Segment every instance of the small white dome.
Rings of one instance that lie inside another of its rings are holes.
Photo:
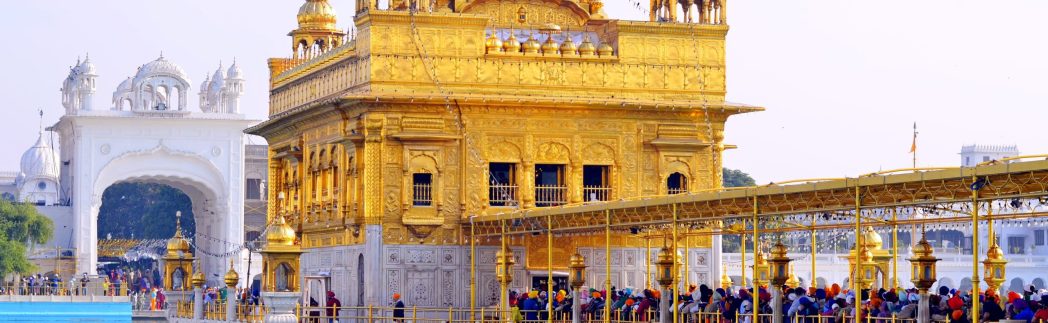
[[[233,63],[230,67],[227,72],[227,78],[233,80],[239,80],[243,79],[243,75],[241,70],[234,59]]]
[[[83,74],[93,76],[97,75],[96,69],[94,64],[90,61],[89,57],[88,57],[78,66],[79,72]]]
[[[200,90],[202,93],[207,91],[208,88],[210,84],[210,75],[206,75],[205,78],[200,87]]]
[[[217,70],[213,73],[212,79],[209,85],[209,93],[220,93],[225,84],[223,68],[220,64]]]
[[[143,81],[151,77],[158,76],[165,76],[177,78],[186,83],[188,83],[189,78],[181,67],[173,63],[168,61],[161,55],[159,58],[140,67],[134,78],[135,83]]]
[[[24,180],[43,179],[51,179],[57,181],[60,175],[59,162],[58,164],[59,157],[56,151],[50,145],[46,139],[42,131],[36,143],[22,155],[21,162],[21,172]]]

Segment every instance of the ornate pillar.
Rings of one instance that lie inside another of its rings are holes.
[[[204,282],[204,275],[202,271],[197,271],[199,272],[194,273],[192,277],[193,290],[194,294],[194,299],[193,316],[194,320],[201,320],[203,317],[203,312],[204,308],[202,286]]]
[[[535,175],[534,171],[535,163],[531,160],[524,160],[522,163],[522,168],[520,171],[521,177],[518,185],[521,191],[520,193],[522,201],[523,208],[531,208],[535,207]]]
[[[238,297],[236,287],[239,280],[239,276],[233,267],[233,261],[231,258],[230,263],[230,268],[223,278],[226,285],[226,321],[237,321],[236,313],[237,301]]]

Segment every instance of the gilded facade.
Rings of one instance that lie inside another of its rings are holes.
[[[540,208],[647,196],[694,192],[719,187],[724,143],[724,124],[729,116],[762,108],[726,102],[724,43],[727,30],[721,1],[704,4],[697,17],[675,18],[653,13],[654,22],[607,19],[601,0],[554,0],[390,1],[390,7],[380,8],[373,0],[357,0],[354,36],[339,34],[332,6],[323,0],[307,0],[298,14],[299,28],[291,32],[294,53],[286,58],[271,58],[270,119],[248,131],[270,141],[268,214],[284,217],[295,229],[304,248],[303,267],[330,271],[335,291],[348,296],[349,304],[384,304],[388,293],[399,290],[414,305],[456,306],[467,300],[455,295],[421,296],[422,291],[469,284],[469,217],[519,209]],[[553,268],[566,269],[568,257],[579,248],[593,264],[607,260],[600,243],[590,237],[558,237],[554,250],[547,250],[544,236],[515,237],[512,244],[518,257],[515,287],[528,288],[532,271],[546,270],[546,253],[554,253]],[[644,286],[645,242],[640,238],[618,238],[611,262],[618,263],[618,285]],[[495,241],[478,241],[478,294],[490,293],[492,279],[494,250]],[[710,239],[697,239],[689,252],[706,259],[720,258]],[[719,264],[689,276],[694,281],[718,276]],[[382,287],[366,288],[363,277],[382,277]]]

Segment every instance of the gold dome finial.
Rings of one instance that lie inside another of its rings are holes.
[[[570,34],[566,34],[564,42],[562,42],[559,49],[561,54],[564,56],[576,56],[580,54],[577,51],[577,47],[573,41]]]
[[[721,287],[726,290],[728,290],[733,284],[733,282],[729,275],[727,274],[726,265],[722,265],[722,274],[720,278],[721,283]]]
[[[525,54],[536,54],[540,52],[541,45],[535,37],[533,33],[526,42],[525,41],[522,47]]]
[[[499,39],[497,35],[497,31],[493,29],[490,35],[486,41],[486,49],[488,54],[500,52],[503,48],[503,42]]]
[[[869,249],[874,250],[883,249],[883,242],[882,238],[878,232],[874,231],[872,227],[866,227],[864,235],[864,245],[868,247]]]
[[[176,211],[176,224],[175,233],[173,237],[167,241],[167,253],[173,256],[177,255],[179,251],[187,254],[190,249],[190,245],[188,241],[184,237],[181,232],[181,226],[180,221],[181,215],[181,211]]]
[[[228,287],[232,288],[236,286],[239,280],[239,275],[234,269],[234,263],[232,257],[230,260],[230,268],[224,276],[224,281]]]
[[[288,225],[282,216],[277,215],[276,221],[268,228],[267,239],[267,243],[273,245],[278,245],[289,246],[293,245],[296,238],[296,234],[294,229]]]
[[[504,52],[511,53],[519,53],[521,48],[521,44],[515,36],[515,32],[511,29],[509,38],[503,42],[502,48]]]
[[[300,29],[327,30],[337,29],[335,26],[337,21],[337,17],[333,8],[327,0],[307,0],[299,9],[297,17]]]

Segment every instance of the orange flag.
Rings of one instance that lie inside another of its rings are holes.
[[[914,129],[912,142],[911,147],[909,152],[911,153],[915,153],[917,148],[916,140],[917,138],[916,123],[914,123]]]

